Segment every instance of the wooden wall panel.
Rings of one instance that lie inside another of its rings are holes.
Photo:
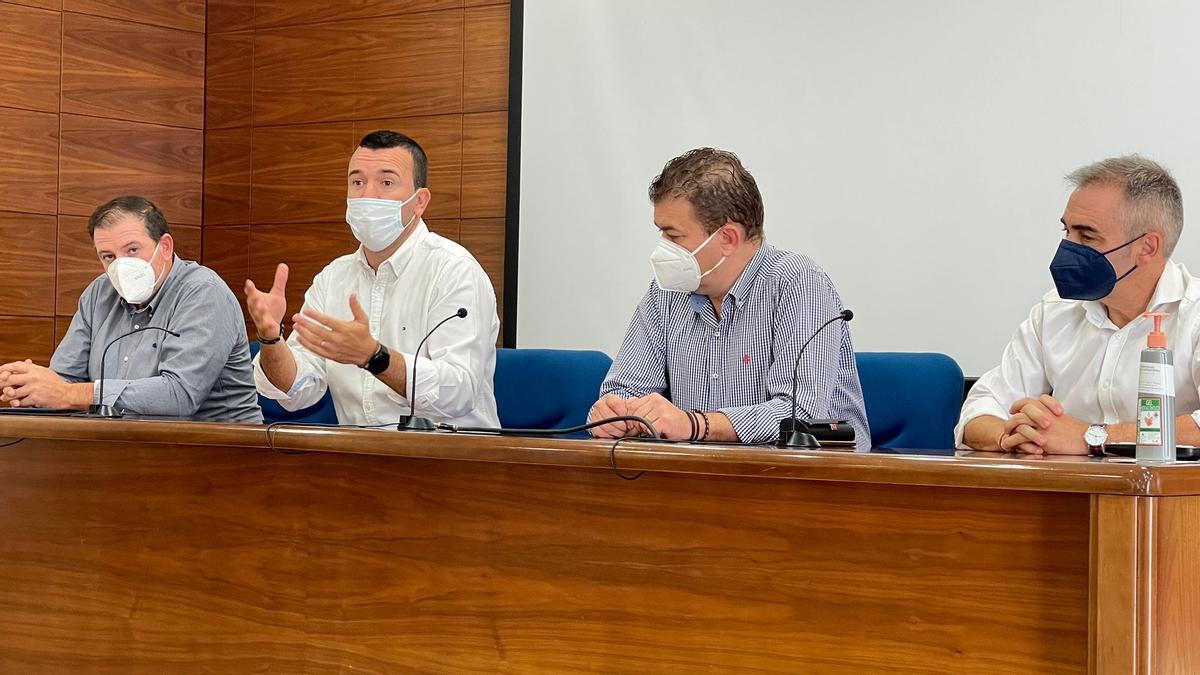
[[[509,0],[465,0],[465,6],[469,8],[472,7],[497,6],[501,5],[507,7],[510,5]]]
[[[449,219],[427,220],[426,218],[425,222],[429,231],[456,242],[460,240],[461,221],[454,219]]]
[[[463,105],[464,59],[463,47],[464,41],[463,13],[459,10],[405,15],[372,21],[371,30],[361,33],[363,43],[355,64],[355,115],[358,119],[460,113]],[[361,29],[361,22],[347,24]]]
[[[251,145],[253,130],[248,128],[208,130],[205,134],[204,198],[204,214],[205,226],[220,225],[245,225],[250,223],[251,169]]]
[[[12,107],[56,113],[59,109],[59,85],[61,53],[61,14],[53,12],[0,3],[0,73],[0,106]]]
[[[32,359],[36,364],[47,366],[53,353],[54,319],[26,317],[0,316],[0,333],[6,337],[0,343],[0,364],[27,359]]]
[[[57,173],[59,142],[59,115],[0,107],[0,152],[4,153],[0,165],[0,210],[52,214],[56,213],[58,200]]]
[[[507,110],[509,30],[510,8],[506,5],[467,9],[465,20],[464,112],[475,112]]]
[[[254,46],[254,34],[244,32],[211,34],[207,38],[206,74],[205,78],[206,130],[251,125]]]
[[[12,4],[30,7],[52,10],[62,10],[62,0],[3,0],[9,4]]]
[[[55,350],[60,343],[61,343],[67,332],[71,323],[72,317],[55,317],[53,326],[54,330],[54,339],[53,343]]]
[[[494,112],[463,115],[463,163],[462,218],[482,218],[503,217],[505,213],[506,198],[507,136],[507,112]]]
[[[464,0],[348,0],[341,2],[330,2],[323,0],[254,0],[255,25],[259,28],[285,26],[308,25],[325,22],[357,20],[360,25],[371,25],[375,23],[360,20],[397,15],[422,13],[438,10],[461,8]]]
[[[199,129],[203,127],[204,103],[204,36],[200,34],[64,12],[63,31],[62,103],[63,112]]]
[[[56,216],[0,212],[0,240],[6,243],[0,247],[0,308],[6,314],[32,316],[52,316],[54,312],[55,253]]]
[[[362,121],[354,123],[354,129],[352,151],[363,136],[373,131],[387,129],[406,134],[418,142],[425,151],[429,162],[428,187],[432,194],[432,200],[424,217],[430,219],[459,218],[461,209],[462,159],[463,145],[461,115],[441,115],[439,116],[403,118]],[[347,164],[351,153],[346,154]]]
[[[133,22],[203,33],[205,29],[205,0],[63,0],[63,9],[70,12],[125,20],[126,25],[131,25]]]
[[[465,219],[461,221],[460,232],[460,243],[472,252],[490,278],[496,295],[498,316],[503,316],[504,258],[504,249],[505,219]]]
[[[243,285],[249,274],[250,231],[248,226],[214,227],[203,227],[203,242],[204,264],[223,278],[239,299],[243,299]]]
[[[342,123],[264,128],[256,127],[252,140],[251,223],[335,222],[344,220],[347,164],[356,141],[351,123]]]
[[[91,282],[105,271],[98,258],[93,244],[87,234],[87,217],[61,216],[59,220],[58,239],[58,249],[57,290],[54,304],[56,316],[70,316],[76,311],[79,297]],[[176,252],[181,258],[200,261],[202,252],[201,233],[199,226],[170,224],[172,235],[176,242]]]
[[[250,228],[250,253],[249,257],[250,277],[261,291],[272,286],[276,266],[281,262],[289,265],[289,276],[286,295],[288,300],[287,320],[302,307],[305,292],[318,272],[336,258],[355,251],[359,245],[343,220],[335,222],[265,225],[255,225]]]
[[[207,0],[206,4],[207,16],[206,32],[210,35],[216,33],[251,29],[254,28],[254,8],[255,2],[251,0]]]
[[[258,30],[254,32],[253,83],[253,118],[256,125],[323,122],[353,119],[355,102],[355,56],[360,50],[365,27],[360,24],[323,24],[299,30],[289,28]]]
[[[202,159],[203,131],[63,114],[61,119],[62,131],[60,178],[62,194],[59,205],[60,213],[72,215],[89,215],[97,206],[114,197],[129,194],[139,194],[151,199],[163,210],[169,222],[201,223]]]

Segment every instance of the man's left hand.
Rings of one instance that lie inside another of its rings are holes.
[[[356,294],[351,294],[349,303],[353,319],[349,321],[342,321],[306,307],[293,317],[295,331],[301,345],[316,355],[341,363],[362,367],[368,362],[380,343],[370,334],[368,317],[360,305]]]
[[[658,432],[660,437],[665,439],[686,441],[691,438],[692,430],[692,424],[688,413],[678,408],[660,394],[653,393],[643,397],[628,400],[629,414],[644,418],[652,424]]]
[[[1020,414],[1033,424],[1024,424],[1018,429],[1007,429],[1009,434],[1017,431],[1032,432],[1032,436],[1041,438],[1043,442],[1032,441],[1046,453],[1055,454],[1087,454],[1088,450],[1084,437],[1088,424],[1066,414],[1063,410],[1061,404],[1051,397],[1043,395],[1040,399],[1029,398],[1023,399],[1013,404],[1009,412],[1015,415]]]
[[[69,409],[86,409],[92,402],[92,383],[84,383],[85,386],[68,383],[54,371],[26,360],[22,362],[11,362],[0,367],[0,402],[9,404],[14,407],[35,407]]]

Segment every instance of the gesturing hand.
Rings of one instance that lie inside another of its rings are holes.
[[[349,304],[353,319],[349,321],[343,321],[306,307],[299,313],[293,316],[294,326],[300,344],[314,354],[340,363],[364,366],[375,352],[379,343],[370,333],[368,316],[359,304],[356,294],[351,294]]]
[[[259,337],[272,340],[278,337],[281,324],[286,313],[286,298],[285,291],[289,270],[286,264],[280,263],[276,269],[273,285],[269,291],[265,293],[257,289],[252,280],[247,279],[244,286],[248,310]]]

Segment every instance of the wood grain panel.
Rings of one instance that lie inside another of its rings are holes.
[[[250,235],[248,226],[232,226],[228,227],[203,227],[203,264],[217,272],[226,282],[244,305],[243,286],[249,275],[249,261]]]
[[[255,225],[250,228],[250,277],[260,289],[270,289],[276,267],[281,262],[289,265],[289,276],[286,295],[288,300],[288,318],[302,307],[305,292],[316,274],[336,258],[355,251],[358,245],[345,222],[268,225]]]
[[[462,218],[483,218],[504,217],[506,201],[507,133],[507,112],[495,112],[463,115]]]
[[[1138,631],[1138,559],[1139,497],[1097,495],[1092,497],[1090,528],[1091,560],[1089,614],[1089,672],[1100,674],[1132,673],[1136,671]]]
[[[255,125],[272,125],[350,120],[355,117],[355,70],[364,32],[363,24],[313,24],[296,29],[289,28],[260,30],[254,31],[253,84],[253,117]]]
[[[7,243],[0,248],[0,315],[54,316],[55,236],[57,220],[54,216],[0,212],[0,240]]]
[[[72,317],[60,316],[54,318],[54,348],[57,349],[58,345],[62,342],[70,327]]]
[[[468,9],[465,14],[465,59],[464,112],[508,110],[508,79],[510,10],[508,4]]]
[[[215,129],[229,127],[248,126],[252,125],[252,96],[254,35],[249,32],[211,34],[207,35],[207,47],[205,84],[206,116],[206,129]]]
[[[1163,673],[1200,673],[1200,654],[1195,646],[1195,627],[1200,624],[1200,582],[1195,573],[1197,561],[1195,554],[1200,548],[1200,537],[1195,524],[1200,521],[1200,497],[1148,498],[1154,505],[1153,525],[1155,550],[1152,556],[1152,585],[1154,596],[1150,609],[1152,613],[1154,646],[1150,672]]]
[[[503,317],[504,259],[505,231],[505,219],[462,219],[460,227],[460,243],[471,252],[490,278],[496,295],[498,316]]]
[[[63,0],[63,9],[70,12],[123,20],[127,22],[135,22],[199,33],[205,32],[205,17],[206,11],[205,0]]]
[[[355,145],[365,135],[375,130],[387,129],[406,134],[418,142],[426,153],[429,164],[428,186],[432,194],[432,200],[424,216],[429,219],[458,219],[461,207],[462,162],[463,153],[461,115],[440,115],[436,116],[361,121],[354,124],[354,139]]]
[[[57,286],[54,313],[59,316],[70,316],[76,311],[79,297],[91,282],[104,273],[104,268],[97,256],[95,248],[87,233],[87,217],[59,216]],[[202,251],[201,232],[199,226],[170,224],[171,232],[176,244],[176,253],[183,259],[200,260]]]
[[[275,672],[522,672],[589,673],[706,672],[1078,673],[1086,664],[1087,496],[650,473],[632,484],[605,471],[316,453],[288,456],[229,447],[27,440],[0,453],[0,542],[0,623],[0,668],[156,672],[266,671]]]
[[[207,0],[206,4],[207,20],[206,32],[210,35],[216,33],[252,29],[254,25],[254,1],[242,0]]]
[[[461,8],[464,0],[349,0],[342,2],[328,2],[321,0],[254,0],[255,25],[260,28],[334,21],[362,20],[395,15],[423,13],[433,10]],[[360,25],[375,25],[375,22],[358,21]]]
[[[5,335],[4,340],[0,340],[0,364],[29,359],[40,365],[47,366],[53,353],[54,320],[50,318],[0,316],[0,334]]]
[[[462,10],[410,14],[371,21],[372,29],[361,33],[363,43],[359,52],[355,53],[355,117],[359,119],[424,115],[461,112],[463,104],[464,62],[464,18]]]
[[[349,159],[357,143],[351,123],[337,123],[265,128],[256,126],[252,141],[251,224],[343,221],[345,215],[346,175]]]
[[[99,205],[118,195],[140,194],[154,201],[164,212],[169,222],[201,223],[202,165],[202,131],[63,114],[60,165],[61,196],[58,212],[71,215],[89,215]]]
[[[62,48],[61,37],[61,14],[0,3],[0,62],[0,105],[49,112],[59,112],[59,84]]]
[[[62,10],[62,0],[5,0],[8,4],[12,4],[45,9],[58,10]]]
[[[0,107],[0,144],[4,157],[0,165],[0,210],[52,214],[56,213],[58,202],[57,196],[59,140],[59,117],[55,114],[27,111]]]
[[[102,117],[201,129],[204,122],[204,36],[199,34],[65,12],[63,35],[62,111]]]
[[[204,135],[205,146],[204,183],[204,225],[247,225],[250,220],[252,138],[253,130],[249,128],[207,130]]]
[[[453,241],[459,241],[460,235],[460,221],[452,219],[440,220],[426,220],[426,226],[430,231]]]
[[[474,7],[479,7],[499,5],[507,6],[510,5],[509,0],[465,0],[465,6],[469,8]]]

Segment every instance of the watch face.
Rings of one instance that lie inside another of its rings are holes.
[[[1103,426],[1090,426],[1085,433],[1084,438],[1086,443],[1091,446],[1096,446],[1103,445],[1107,439],[1107,433]]]

